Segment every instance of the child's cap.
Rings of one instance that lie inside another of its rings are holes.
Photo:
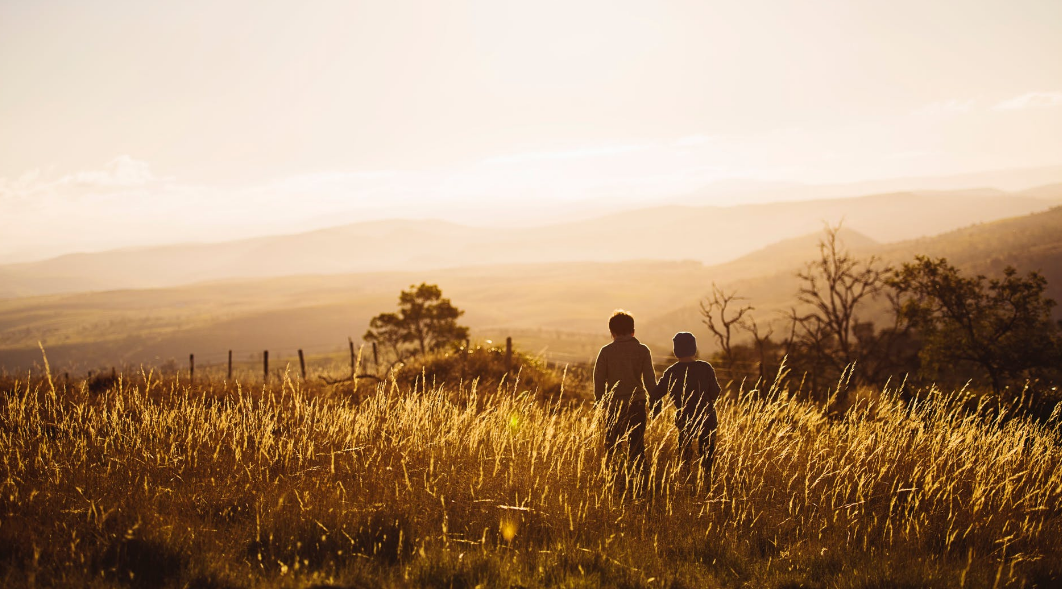
[[[686,332],[679,332],[673,337],[674,347],[674,355],[679,358],[693,356],[697,352],[696,338],[692,333]]]

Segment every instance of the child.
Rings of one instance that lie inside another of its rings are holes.
[[[697,351],[695,335],[687,332],[679,332],[673,338],[674,354],[679,360],[666,369],[649,400],[655,415],[662,409],[662,398],[669,394],[677,409],[676,422],[679,433],[679,444],[683,460],[690,464],[693,458],[693,441],[697,440],[699,446],[700,462],[706,483],[710,481],[715,447],[715,432],[718,426],[714,404],[721,390],[713,367],[707,362],[694,359]]]

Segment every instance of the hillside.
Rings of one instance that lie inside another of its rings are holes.
[[[862,234],[842,228],[841,237],[855,255],[861,257],[877,256],[883,263],[897,265],[913,260],[917,254],[944,258],[966,272],[996,276],[1009,264],[1023,273],[1039,270],[1048,281],[1047,296],[1062,303],[1062,206],[1047,211],[974,225],[935,236],[887,244],[877,244]],[[799,284],[795,275],[807,262],[817,257],[820,232],[781,242],[728,263],[708,269],[704,272],[714,280],[737,292],[757,308],[756,316],[764,320],[778,320],[793,303]],[[697,301],[691,300],[688,304],[657,320],[661,324],[697,320]],[[1062,319],[1062,309],[1055,307],[1055,316]]]
[[[199,364],[222,362],[231,348],[238,362],[259,356],[267,348],[273,358],[292,357],[299,347],[311,354],[345,351],[348,336],[359,341],[373,315],[394,308],[400,289],[422,281],[438,283],[458,307],[468,312],[461,320],[472,327],[477,341],[514,336],[521,348],[535,352],[546,351],[553,360],[582,362],[590,359],[607,337],[606,319],[612,309],[623,307],[646,319],[695,300],[709,282],[704,266],[695,262],[633,263],[586,263],[498,266],[425,272],[319,275],[219,282],[172,288],[55,295],[0,301],[0,368],[19,369],[41,361],[37,341],[44,342],[53,366],[78,371],[116,364],[161,364],[177,358],[183,367],[189,353],[195,353]],[[670,333],[651,340],[669,341]],[[644,333],[665,333],[657,327]]]
[[[785,239],[732,261],[714,266],[711,271],[719,276],[718,282],[728,282],[749,278],[756,278],[773,275],[781,270],[788,271],[800,267],[818,253],[818,245],[822,235],[822,230],[796,237]],[[855,230],[851,229],[845,223],[839,231],[839,237],[856,255],[871,255],[883,247],[880,243]]]
[[[624,212],[589,220],[530,228],[481,228],[434,221],[394,221],[362,223],[311,232],[212,244],[191,244],[63,256],[41,262],[0,266],[0,298],[71,292],[168,287],[210,280],[312,274],[394,271],[421,271],[480,265],[642,260],[693,260],[706,264],[720,264],[782,240],[817,232],[825,222],[834,223],[844,219],[846,226],[882,243],[932,235],[976,223],[1047,209],[1051,200],[989,190],[882,194],[855,198],[719,207],[662,207]]]
[[[291,358],[299,347],[314,354],[343,352],[348,336],[358,341],[372,315],[393,308],[399,290],[420,281],[435,282],[467,314],[462,318],[478,341],[513,336],[520,347],[558,361],[587,361],[608,338],[603,320],[613,308],[626,308],[638,317],[638,335],[656,350],[667,350],[673,332],[688,329],[698,335],[705,350],[713,347],[699,317],[697,303],[713,281],[739,291],[762,319],[777,318],[792,302],[798,284],[793,273],[817,254],[818,232],[783,241],[727,264],[710,267],[696,262],[581,263],[491,266],[419,272],[366,273],[235,280],[164,289],[130,290],[0,300],[0,367],[18,370],[39,361],[38,341],[45,343],[54,365],[79,370],[114,364],[159,364],[195,353],[201,364],[223,361],[229,348],[236,351],[237,361],[253,361],[267,348],[275,358]],[[919,253],[945,257],[967,270],[992,273],[1011,263],[1024,271],[1040,269],[1049,280],[1049,296],[1062,301],[1062,207],[1040,213],[972,226],[930,238],[883,245],[847,228],[841,235],[859,256],[876,254],[893,263],[909,260]]]
[[[1062,183],[1052,183],[1024,190],[1018,194],[1025,197],[1051,201],[1057,203],[1062,203]]]
[[[1062,206],[1044,212],[1006,219],[963,228],[931,238],[921,239],[890,245],[881,249],[881,255],[891,259],[908,259],[918,253],[936,257],[945,257],[955,264],[982,273],[996,273],[1009,264],[1024,271],[1040,270],[1054,288],[1055,298],[1062,301],[1062,249]]]

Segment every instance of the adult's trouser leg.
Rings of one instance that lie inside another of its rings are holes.
[[[625,444],[623,467],[627,474],[639,484],[646,478],[645,447],[644,438],[647,418],[644,403],[639,407],[637,403],[623,403],[615,407],[608,415],[609,424],[606,430],[606,452],[612,461],[620,443]]]

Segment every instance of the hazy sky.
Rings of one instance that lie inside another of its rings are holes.
[[[0,4],[0,261],[122,245],[197,239],[217,240],[365,218],[447,216],[453,219],[519,221],[586,199],[663,200],[726,178],[824,183],[1062,164],[1062,3],[1057,0],[733,1],[677,0],[452,0],[343,2],[3,0]]]

